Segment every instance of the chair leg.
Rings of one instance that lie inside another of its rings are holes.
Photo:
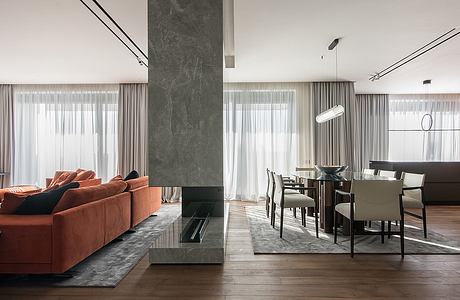
[[[318,211],[315,207],[315,225],[316,237],[319,238],[319,234],[318,221]]]
[[[338,212],[334,211],[334,244],[338,243],[337,242],[337,226],[338,228],[337,221],[337,213]]]
[[[422,210],[423,225],[424,235],[425,240],[427,237],[427,232],[426,215],[426,210],[425,205]]]
[[[266,199],[266,215],[268,219],[270,216],[269,214],[270,210],[269,199]]]
[[[372,222],[373,221],[368,221],[368,227],[371,228]]]
[[[282,238],[283,230],[283,223],[284,213],[284,209],[281,205],[280,207],[281,212],[280,217],[280,238]]]
[[[301,214],[301,222],[303,227],[306,227],[306,223],[305,212],[305,208],[301,207],[303,208],[300,208]]]
[[[403,218],[400,222],[400,235],[401,251],[401,257],[404,258],[404,251],[405,253],[404,244],[404,220]]]
[[[277,204],[273,203],[272,212],[272,219],[271,224],[273,228],[275,228],[275,224],[276,212],[276,205]]]
[[[294,218],[297,218],[297,209],[295,208],[293,208],[293,214]]]
[[[351,220],[350,221],[350,248],[351,256],[353,259],[354,255],[354,219],[353,219]]]
[[[391,232],[390,234],[391,230],[391,221],[388,221],[388,239],[392,238],[391,237]]]
[[[385,222],[383,221],[381,221],[381,242],[383,245],[384,241],[384,236]]]

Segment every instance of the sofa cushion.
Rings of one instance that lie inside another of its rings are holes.
[[[141,187],[148,186],[149,180],[148,176],[144,176],[139,178],[128,180],[126,182],[128,185],[126,191],[131,191],[137,189]]]
[[[8,193],[6,193],[0,207],[0,214],[14,214],[19,206],[21,205],[27,196],[26,194]]]
[[[115,181],[95,186],[83,187],[76,189],[68,190],[63,196],[59,202],[54,208],[53,213],[56,213],[74,207],[78,206],[105,198],[118,194],[124,191],[127,187],[127,183],[123,181]]]
[[[59,201],[66,191],[70,189],[74,189],[79,187],[79,182],[72,182],[68,184],[50,191],[27,196],[20,206],[16,210],[15,214],[24,215],[33,215],[50,214]]]
[[[139,173],[135,170],[131,171],[124,179],[125,181],[138,178],[140,177]]]

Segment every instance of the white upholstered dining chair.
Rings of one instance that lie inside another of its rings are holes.
[[[373,169],[363,169],[362,172],[363,174],[370,175],[375,175],[375,170]]]
[[[349,193],[340,190],[336,190],[334,220],[334,243],[337,243],[338,214],[350,220],[350,253],[352,258],[354,255],[354,221],[366,221],[368,220],[385,222],[383,221],[400,221],[400,230],[397,232],[387,232],[387,234],[399,234],[401,241],[401,256],[404,257],[404,212],[402,204],[402,181],[398,180],[353,180],[351,184],[351,189]],[[384,225],[381,232],[367,232],[361,233],[367,235],[381,235],[383,243],[384,235]],[[349,202],[337,204],[338,195],[349,198]]]
[[[426,210],[424,202],[424,190],[425,174],[418,174],[403,172],[401,176],[401,180],[403,181],[403,189],[404,193],[402,197],[403,205],[404,209],[421,209],[423,215],[420,215],[407,211],[404,212],[409,215],[422,220],[423,224],[424,238],[427,238],[427,229],[426,214]]]
[[[378,172],[378,176],[393,178],[396,178],[396,171],[380,170]]]
[[[302,224],[306,228],[306,208],[314,208],[314,212],[316,236],[317,238],[319,236],[318,231],[318,206],[316,203],[317,195],[317,191],[315,187],[294,186],[284,187],[283,176],[272,173],[275,185],[274,190],[272,210],[272,226],[275,227],[276,220],[276,207],[280,207],[280,238],[282,238],[283,233],[284,211],[285,208],[301,208]],[[309,190],[313,191],[313,198],[301,193],[295,193],[287,192],[288,190],[292,190],[304,192]]]

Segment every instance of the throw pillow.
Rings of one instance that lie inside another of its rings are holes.
[[[58,181],[58,186],[63,186],[75,180],[77,173],[75,172],[68,172],[66,177],[64,178],[59,178]]]
[[[0,210],[0,214],[14,214],[18,208],[24,201],[27,196],[28,195],[12,193],[7,192],[4,196],[4,199],[1,204]]]
[[[75,181],[82,181],[91,179],[95,178],[95,172],[90,170],[85,170],[87,171],[82,171],[78,173],[74,180]]]
[[[40,193],[28,196],[24,200],[17,210],[16,209],[16,214],[21,215],[30,215],[51,214],[54,208],[61,198],[66,191],[70,189],[79,188],[79,182],[72,182],[68,184],[50,191]]]
[[[118,175],[109,180],[109,182],[118,181],[123,180],[123,177],[120,175]]]
[[[124,180],[126,181],[128,180],[135,179],[140,177],[138,172],[135,170],[132,171],[126,176]]]

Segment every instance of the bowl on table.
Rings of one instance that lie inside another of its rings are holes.
[[[334,175],[340,173],[344,171],[349,167],[347,166],[323,166],[315,165],[315,168],[322,173],[328,175]]]

